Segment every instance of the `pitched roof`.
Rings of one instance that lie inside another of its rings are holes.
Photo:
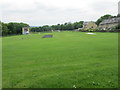
[[[120,21],[120,17],[116,17],[118,18],[111,18],[103,20],[100,24],[101,25],[108,24],[119,23]]]
[[[88,21],[87,23],[87,21],[82,24],[85,25],[86,25],[92,22],[93,23],[95,22],[91,21]]]

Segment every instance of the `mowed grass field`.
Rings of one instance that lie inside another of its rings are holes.
[[[45,33],[26,35],[15,36],[3,37],[3,88],[114,88],[118,87],[118,34],[116,33],[96,33],[96,35],[87,35],[86,32],[55,32],[51,33]],[[52,34],[55,36],[52,38],[40,38],[43,36],[48,34]]]

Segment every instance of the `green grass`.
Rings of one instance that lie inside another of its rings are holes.
[[[96,35],[88,35],[84,33],[86,32],[56,32],[52,33],[46,33],[36,34],[26,35],[16,36],[4,37],[3,40],[3,88],[76,88],[113,88],[118,87],[118,34],[116,33],[96,33]],[[46,34],[52,34],[55,36],[52,38],[41,38],[41,37]]]
[[[0,36],[0,89],[2,89],[2,38]]]

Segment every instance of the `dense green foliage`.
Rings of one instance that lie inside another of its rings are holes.
[[[3,23],[2,24],[2,35],[5,36],[3,35],[8,35],[9,31],[8,26],[7,28],[7,24]]]
[[[118,14],[117,17],[120,17],[120,14]]]
[[[22,27],[25,27],[30,26],[28,24],[24,23],[13,23],[13,22],[6,24],[8,23],[3,23],[2,21],[2,34],[3,36],[10,35],[15,35],[22,34]]]
[[[31,32],[41,32],[55,30],[59,30],[64,31],[62,30],[66,31],[64,30],[70,30],[68,31],[74,30],[80,28],[84,27],[83,26],[83,21],[78,22],[72,23],[68,22],[70,23],[60,24],[49,26],[47,25],[39,27],[33,27],[31,28]]]
[[[3,88],[76,88],[114,88],[118,87],[118,34],[116,33],[96,33],[96,35],[88,35],[84,33],[86,32],[69,32],[68,31],[64,32],[44,33],[43,33],[27,35],[13,36],[9,37],[3,37]],[[55,36],[52,38],[41,38],[42,36],[48,34],[52,34]]]
[[[119,29],[120,31],[120,24],[118,24],[115,29]]]

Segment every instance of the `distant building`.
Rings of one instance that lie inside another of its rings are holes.
[[[22,30],[22,34],[25,34],[23,35],[28,34],[30,33],[30,31],[29,27],[23,27]]]
[[[83,28],[84,30],[95,29],[97,28],[97,24],[96,26],[95,22],[91,21],[89,22],[84,22],[83,24]]]
[[[111,17],[111,18],[103,20],[99,25],[99,29],[104,30],[110,30],[119,24],[117,23],[120,23],[120,17]],[[120,0],[118,3],[118,15],[120,15]]]
[[[50,30],[53,32],[62,32],[59,30]]]
[[[99,25],[99,29],[104,30],[110,30],[114,27],[117,26],[120,21],[120,17],[115,17],[117,18],[110,18],[102,21]]]
[[[78,32],[79,32],[79,29],[76,29],[73,31]]]

